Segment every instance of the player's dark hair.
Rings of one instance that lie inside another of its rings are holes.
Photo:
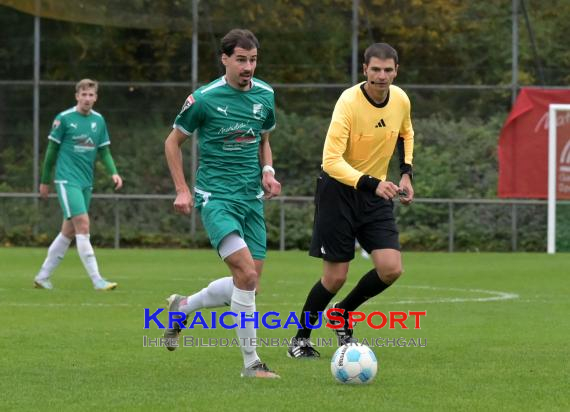
[[[259,49],[259,42],[255,36],[251,31],[244,29],[233,29],[224,36],[221,41],[220,52],[230,57],[234,52],[235,48],[238,47],[242,48],[246,50],[251,50],[255,48]]]
[[[398,53],[393,47],[386,43],[374,43],[367,48],[364,53],[364,63],[369,64],[371,58],[374,57],[381,59],[393,59],[396,65],[398,64]]]

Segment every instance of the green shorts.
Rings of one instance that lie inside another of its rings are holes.
[[[218,250],[221,241],[229,234],[235,232],[245,241],[253,258],[257,260],[264,260],[266,255],[266,228],[265,224],[263,202],[261,199],[245,200],[208,199],[206,202],[200,194],[196,194],[196,207],[200,212],[202,222],[213,247]]]
[[[88,213],[92,194],[92,187],[82,188],[80,186],[69,183],[67,181],[57,180],[55,184],[61,209],[62,209],[64,219],[69,219],[75,216]]]

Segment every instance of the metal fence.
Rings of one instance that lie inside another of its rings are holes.
[[[18,51],[17,58],[8,59],[0,78],[0,149],[8,141],[15,154],[1,168],[4,173],[0,189],[34,193],[0,193],[0,200],[26,201],[26,207],[33,206],[19,224],[26,230],[50,232],[59,218],[57,207],[37,208],[40,154],[48,139],[42,138],[56,113],[69,106],[72,87],[77,79],[69,79],[69,72],[96,77],[104,88],[104,97],[98,105],[112,126],[114,147],[129,138],[131,133],[145,136],[144,144],[159,148],[162,144],[153,137],[163,138],[167,133],[163,126],[171,124],[177,108],[172,106],[183,102],[189,91],[212,79],[219,61],[213,57],[222,28],[238,26],[243,22],[242,10],[236,7],[223,15],[224,21],[215,20],[213,10],[224,10],[230,2],[187,0],[164,7],[165,13],[174,13],[177,7],[185,7],[184,17],[192,23],[179,50],[167,61],[181,69],[167,75],[155,75],[162,62],[152,56],[129,55],[143,68],[136,79],[125,76],[121,59],[106,58],[103,26],[137,27],[129,32],[117,29],[125,43],[145,44],[151,41],[154,29],[149,27],[145,31],[129,13],[134,10],[119,2],[108,1],[87,3],[37,0],[35,6],[58,6],[61,13],[76,6],[81,9],[78,19],[55,19],[38,11],[32,13],[1,40],[6,51]],[[352,0],[339,7],[306,7],[303,25],[265,28],[262,19],[256,19],[249,25],[252,30],[280,32],[280,42],[270,46],[280,52],[275,60],[262,58],[259,68],[277,90],[277,106],[298,113],[311,113],[329,118],[333,103],[343,89],[356,82],[360,75],[360,60],[363,46],[376,39],[369,15],[382,16],[382,3]],[[529,48],[529,39],[534,47],[534,37],[527,10],[540,9],[541,2],[511,0],[503,2],[496,15],[482,13],[485,27],[505,30],[500,43],[491,45],[504,51],[504,57],[498,64],[510,74],[466,84],[456,81],[457,74],[480,67],[478,56],[471,67],[449,65],[446,61],[425,62],[421,67],[422,76],[404,82],[406,70],[401,73],[401,86],[410,93],[416,118],[432,115],[435,100],[445,100],[451,113],[460,107],[477,115],[476,96],[486,95],[494,103],[483,107],[507,107],[527,80],[518,76],[525,65],[519,61],[523,47]],[[533,206],[546,207],[545,201],[470,199],[416,199],[418,205],[437,205],[438,216],[445,219],[439,227],[445,229],[447,251],[462,250],[460,235],[466,230],[459,219],[465,205],[500,206],[502,219],[510,222],[510,250],[519,250],[529,217],[522,218],[521,211]],[[165,194],[148,195],[140,194],[110,195],[97,193],[93,198],[104,200],[110,212],[109,219],[102,222],[104,227],[114,227],[113,245],[120,248],[125,231],[131,226],[144,227],[145,222],[130,213],[146,202],[171,202],[172,196]],[[310,208],[311,197],[281,197],[268,203],[267,208],[278,210],[269,232],[272,245],[282,250],[298,244],[285,234],[297,218],[290,207]],[[334,30],[314,24],[319,13],[326,13],[326,21],[344,32],[342,62],[332,62],[322,55]],[[139,172],[139,185],[127,190],[166,193],[172,189],[166,166],[161,177]],[[173,217],[163,224],[163,231],[194,237],[199,226],[193,215],[187,228]],[[288,46],[300,41],[318,45],[317,60],[304,56],[297,58]],[[105,12],[101,21],[83,25],[86,7],[96,6]],[[60,36],[70,27],[87,39],[97,38],[101,44],[84,44],[75,36]],[[298,77],[291,79],[279,76],[281,66],[294,67]],[[6,208],[0,208],[0,218],[6,215],[4,227],[14,227],[13,216]],[[196,168],[196,150],[194,138],[188,178]],[[141,148],[124,143],[123,151],[134,157]],[[11,8],[2,5],[0,11],[11,19],[20,16]],[[155,118],[156,130],[147,130],[149,122],[140,127],[138,121]],[[543,81],[539,84],[566,89],[566,85]],[[57,71],[58,64],[71,65],[72,71]],[[49,231],[42,227],[43,217],[49,220]],[[542,226],[541,213],[533,227]],[[413,65],[407,64],[405,69],[411,71]],[[526,25],[518,28],[523,19]],[[458,25],[469,23],[464,19]]]
[[[484,207],[501,206],[501,214],[505,215],[510,222],[510,250],[514,252],[519,251],[519,233],[529,225],[519,221],[519,211],[525,207],[538,206],[546,210],[547,204],[546,200],[498,199],[453,199],[431,198],[416,198],[413,203],[421,205],[435,205],[447,208],[447,220],[445,225],[447,229],[447,252],[456,252],[456,238],[458,229],[456,221],[457,217],[457,208],[463,205],[475,205]],[[94,194],[93,199],[100,199],[112,204],[112,210],[110,214],[113,225],[113,246],[120,249],[122,233],[127,225],[131,224],[128,219],[122,216],[121,210],[134,210],[133,202],[149,201],[155,203],[160,201],[170,205],[174,199],[174,195],[147,194]],[[282,251],[289,248],[287,236],[287,226],[293,223],[293,217],[287,215],[287,205],[295,204],[312,207],[313,198],[308,196],[280,196],[269,201],[267,205],[271,207],[278,206],[278,239],[267,239],[278,245],[278,249]],[[33,193],[0,193],[0,200],[7,199],[23,199],[29,202],[37,202],[38,196]],[[177,236],[191,236],[191,225],[185,226],[181,217],[175,217],[177,227],[182,229]],[[53,208],[46,213],[55,223],[59,224],[60,214],[52,213]],[[544,232],[544,250],[546,250],[546,226],[542,224],[543,216],[538,224],[543,226]],[[570,201],[558,201],[557,205],[566,206],[570,205]],[[400,206],[395,202],[396,216]],[[56,194],[50,194],[50,199],[56,198]],[[402,230],[406,230],[405,226]]]

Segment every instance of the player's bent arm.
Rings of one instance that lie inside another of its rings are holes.
[[[411,161],[413,154],[413,137],[405,139],[405,138],[399,135],[397,142],[397,148],[399,160],[400,168],[400,175],[402,176],[406,173],[413,180],[413,167]],[[406,141],[408,142],[408,147],[406,151]]]
[[[405,105],[404,109],[406,113],[400,127],[400,134],[398,138],[397,145],[400,163],[400,171],[401,179],[399,184],[400,200],[403,205],[409,205],[413,200],[414,196],[414,192],[412,184],[413,176],[413,169],[412,165],[414,142],[414,133],[411,121],[411,105],[409,100],[406,95]]]
[[[363,173],[355,169],[344,159],[344,155],[347,149],[348,141],[351,131],[352,118],[353,118],[351,105],[344,101],[341,96],[335,107],[325,141],[323,152],[323,170],[333,178],[343,183],[356,188],[358,181]]]
[[[174,127],[166,139],[165,144],[165,154],[167,162],[175,187],[177,193],[184,192],[190,192],[185,179],[183,168],[181,146],[187,138],[188,136],[177,128]]]
[[[400,175],[408,174],[412,181],[413,179],[413,173],[412,169],[414,142],[414,132],[411,121],[411,104],[406,95],[405,103],[403,109],[405,111],[405,115],[402,121],[398,138],[397,145],[400,163]]]
[[[363,173],[353,168],[343,157],[347,144],[347,137],[344,138],[332,135],[329,130],[325,143],[323,158],[323,170],[333,178],[360,191],[366,191],[388,199],[394,197],[396,192],[395,185],[390,182],[382,182],[377,178]],[[346,136],[349,136],[347,131]]]
[[[395,197],[398,191],[398,187],[391,182],[383,182],[377,178],[363,173],[355,169],[344,159],[343,155],[346,149],[349,131],[345,133],[346,137],[344,138],[339,135],[332,135],[329,129],[325,143],[323,158],[323,170],[335,179],[360,191],[364,191],[372,193],[387,200]]]
[[[323,156],[323,170],[330,176],[344,184],[351,186],[360,191],[364,191],[374,193],[379,196],[387,199],[393,197],[393,194],[383,194],[386,187],[392,188],[396,186],[389,182],[381,182],[379,179],[369,175],[366,175],[352,167],[343,157],[339,150],[329,150],[335,145],[329,143],[329,135],[325,143],[325,152]]]
[[[323,158],[323,170],[335,179],[360,191],[364,191],[372,193],[387,200],[395,197],[398,191],[398,187],[391,182],[383,182],[377,178],[363,173],[355,169],[345,160],[343,155],[346,150],[348,137],[350,132],[346,130],[344,133],[332,134],[330,129],[334,130],[332,122],[325,143]]]
[[[261,137],[262,137],[259,150],[260,151],[259,156],[262,169],[262,183],[265,193],[265,198],[269,199],[279,195],[281,192],[281,185],[275,178],[275,171],[272,166],[273,165],[272,152],[269,140],[269,133],[262,133]]]
[[[363,173],[355,169],[344,159],[343,155],[346,150],[348,136],[344,137],[327,134],[323,152],[323,170],[332,177],[340,182],[353,187],[356,188],[357,184]]]
[[[261,133],[261,140],[259,149],[259,153],[260,163],[262,168],[267,165],[268,166],[273,166],[272,152],[269,141],[269,133]]]

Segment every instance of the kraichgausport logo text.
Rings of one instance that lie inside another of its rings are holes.
[[[179,327],[183,329],[194,329],[200,327],[204,329],[214,329],[221,328],[226,329],[245,328],[249,322],[256,329],[263,327],[267,329],[290,328],[303,329],[301,323],[295,312],[284,312],[286,319],[281,319],[281,313],[274,311],[263,313],[256,311],[249,313],[241,312],[241,314],[230,311],[219,313],[214,311],[204,314],[198,310],[187,316],[182,312],[168,312],[168,320],[166,326],[157,318],[165,309],[158,309],[151,314],[150,309],[144,308],[144,329],[149,329],[152,322],[160,329]],[[305,324],[308,329],[318,329],[324,326],[330,329],[341,329],[348,321],[348,326],[352,329],[355,324],[365,322],[371,329],[381,329],[385,327],[396,330],[396,324],[401,329],[409,329],[405,322],[409,319],[413,320],[413,329],[420,329],[421,317],[427,315],[427,311],[391,311],[387,314],[379,311],[374,311],[367,314],[360,311],[351,311],[344,317],[344,309],[336,308],[331,308],[324,312],[318,313],[318,318],[314,324],[309,321],[310,312],[304,312]],[[325,314],[329,322],[323,322],[323,313]]]

